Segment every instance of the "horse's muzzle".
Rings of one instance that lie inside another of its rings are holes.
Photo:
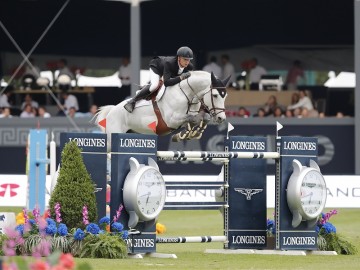
[[[226,117],[218,116],[216,118],[216,123],[220,124],[226,120]]]

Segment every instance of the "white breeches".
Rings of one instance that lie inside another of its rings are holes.
[[[149,91],[152,92],[158,87],[160,79],[160,76],[157,74],[150,68],[149,71],[150,69],[150,86]]]

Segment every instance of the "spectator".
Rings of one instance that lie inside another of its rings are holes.
[[[39,106],[38,102],[34,101],[31,96],[30,94],[26,94],[24,98],[24,101],[21,106],[21,110],[24,110],[26,104],[27,106],[27,104],[31,105],[32,108],[38,108]]]
[[[1,95],[0,98],[0,108],[11,107],[11,105],[9,101],[10,95],[11,97],[12,92],[9,88],[5,88],[5,89]]]
[[[98,110],[98,106],[94,104],[92,105],[91,105],[88,112],[84,113],[76,112],[75,117],[92,117],[96,115],[94,114],[96,114]]]
[[[67,60],[65,59],[60,59],[60,60],[58,63],[58,74],[56,78],[59,89],[63,91],[68,91],[70,88],[71,90],[71,81],[75,79],[75,77],[74,75],[68,67],[67,64]]]
[[[127,57],[123,57],[121,66],[119,68],[118,76],[121,81],[122,87],[122,91],[126,91],[127,95],[130,95],[131,91],[131,77],[130,79],[131,73],[131,68],[130,59]]]
[[[276,106],[276,107],[273,112],[273,117],[284,117],[283,111],[281,107],[280,106]]]
[[[313,104],[311,100],[307,95],[305,90],[300,90],[299,95],[300,98],[298,102],[294,104],[288,106],[288,109],[292,109],[290,110],[297,108],[305,108],[309,111],[310,111],[314,109]]]
[[[35,116],[34,111],[33,113],[33,109],[30,104],[26,104],[23,110],[20,115],[20,118],[34,118]]]
[[[296,92],[292,94],[291,99],[291,105],[293,105],[299,102],[300,97],[299,93]]]
[[[210,58],[210,62],[206,65],[203,67],[203,71],[206,71],[210,73],[213,72],[214,75],[218,78],[220,78],[222,74],[221,67],[217,64],[217,60],[216,56],[211,56]],[[223,78],[225,78],[224,76]]]
[[[69,109],[73,107],[75,110],[75,112],[79,110],[78,101],[76,97],[76,96],[73,95],[68,93],[67,91],[66,91],[62,93],[62,97],[64,101],[64,102],[61,108],[59,109],[61,109],[58,114],[59,116],[64,115],[63,110],[64,110],[66,114],[69,114]]]
[[[278,106],[277,99],[274,95],[270,95],[266,103],[265,104],[264,108],[266,115],[266,116],[271,115],[273,114],[277,106]]]
[[[21,80],[22,87],[29,90],[32,89],[36,89],[37,87],[37,85],[36,81],[40,76],[40,69],[39,67],[35,65],[35,62],[33,58],[29,58],[29,63],[26,64],[24,73]]]
[[[266,116],[266,112],[264,108],[258,108],[257,113],[252,116],[257,117],[265,117]]]
[[[301,118],[302,110],[302,108],[296,108],[293,110],[293,114],[295,118]]]
[[[44,106],[40,106],[38,109],[38,117],[43,118],[49,118],[51,117],[50,112],[49,114]]]
[[[250,115],[250,113],[245,107],[241,106],[238,111],[237,114],[238,117],[248,118]]]
[[[289,90],[297,90],[298,83],[300,78],[305,78],[303,69],[300,61],[299,60],[295,60],[293,63],[293,65],[289,70],[287,76],[286,83],[288,91]]]
[[[75,79],[75,77],[72,71],[68,68],[68,64],[66,59],[60,59],[58,63],[58,68],[59,72],[58,77],[61,75],[65,75],[64,74],[69,76],[71,80]]]
[[[70,107],[68,111],[67,110],[67,115],[72,118],[74,118],[76,114],[76,112],[77,112],[75,107]]]
[[[228,55],[227,54],[223,54],[221,57],[222,69],[222,78],[226,78],[229,76],[231,76],[229,80],[229,81],[228,85],[232,85],[232,83],[236,81],[235,72],[235,70],[233,65],[230,61],[230,59]]]
[[[0,113],[0,118],[12,118],[10,107],[5,107],[4,109],[3,107],[1,114]]]
[[[267,74],[267,73],[266,69],[259,65],[258,62],[257,58],[253,58],[252,61],[252,68],[249,73],[249,76],[250,90],[258,90],[259,88],[259,83],[262,76]]]
[[[294,117],[293,111],[288,109],[285,111],[285,117],[290,118]]]

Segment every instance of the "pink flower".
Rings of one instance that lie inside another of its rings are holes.
[[[28,218],[27,209],[25,208],[23,208],[23,212],[25,223],[26,225],[28,222]]]
[[[56,218],[56,222],[59,223],[62,221],[61,216],[60,208],[61,209],[60,203],[57,202],[54,207],[55,211]]]
[[[85,206],[84,204],[82,213],[83,217],[83,221],[84,225],[88,225],[89,224],[88,211],[86,204]]]
[[[113,220],[113,222],[117,222],[119,220],[121,213],[123,209],[123,205],[121,203],[119,207],[120,208],[116,211],[116,215],[114,215]]]

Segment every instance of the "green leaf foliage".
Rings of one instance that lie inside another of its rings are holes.
[[[54,207],[57,202],[61,204],[61,214],[62,222],[66,224],[70,228],[84,228],[85,226],[82,221],[82,210],[84,205],[87,205],[89,220],[91,222],[97,220],[97,216],[96,199],[94,191],[94,184],[89,173],[87,171],[81,155],[81,151],[74,140],[66,143],[62,152],[61,161],[61,165],[56,185],[50,199],[49,203],[52,217],[55,217],[55,212]]]
[[[319,249],[322,250],[328,250],[335,251],[339,254],[348,255],[353,255],[357,253],[357,250],[355,246],[349,242],[343,237],[340,235],[336,233],[329,233],[327,234],[322,235],[322,237],[325,241],[326,242],[321,245],[319,245]]]
[[[80,257],[85,258],[100,258],[117,259],[126,258],[128,250],[127,251],[127,246],[123,239],[119,235],[119,237],[108,234],[101,234],[97,235],[91,235],[87,236],[84,240],[84,245],[81,252]]]

